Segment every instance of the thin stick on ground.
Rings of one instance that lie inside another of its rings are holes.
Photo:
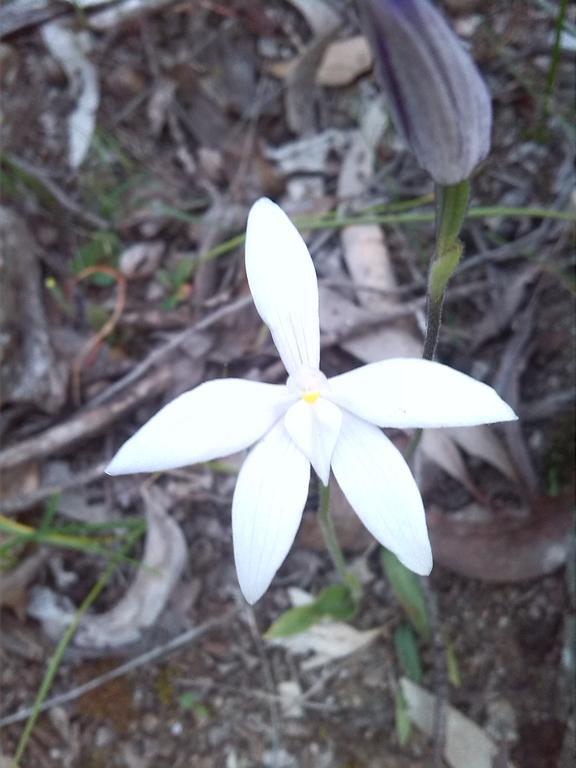
[[[172,653],[201,637],[216,627],[226,624],[232,620],[239,611],[230,611],[220,618],[211,620],[197,627],[192,628],[173,638],[166,643],[142,654],[71,690],[46,699],[38,709],[39,714],[53,707],[71,703],[86,694],[111,681],[149,664],[168,654]],[[0,719],[0,728],[26,720],[35,709],[31,706]]]

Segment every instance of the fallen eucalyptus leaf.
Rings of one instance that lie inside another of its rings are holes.
[[[485,731],[453,707],[445,705],[445,731],[444,756],[450,768],[493,768],[500,754],[499,746],[489,737]],[[402,678],[400,682],[410,719],[421,730],[430,737],[434,734],[435,706],[435,695],[406,678]],[[513,768],[512,764],[508,762],[508,768]]]
[[[487,425],[479,425],[473,428],[467,427],[453,427],[439,430],[446,434],[464,450],[473,457],[478,458],[497,469],[508,478],[515,482],[519,481],[518,475],[509,455],[495,431]]]
[[[87,648],[119,647],[139,640],[143,631],[154,624],[162,612],[180,577],[187,558],[186,542],[179,526],[167,513],[163,494],[157,489],[152,489],[144,496],[148,526],[142,562],[133,582],[126,593],[112,609],[99,615],[88,614],[82,618],[73,641],[76,646]],[[69,600],[44,587],[34,589],[27,613],[41,622],[45,632],[54,639],[58,638],[75,617],[76,609]]]
[[[75,638],[75,645],[86,647],[105,647],[123,645],[140,639],[142,631],[155,623],[179,580],[187,558],[187,549],[184,536],[178,524],[168,515],[163,494],[157,489],[152,489],[144,496],[148,526],[142,562],[135,579],[122,599],[109,611],[101,615],[87,616],[82,622]]]
[[[553,498],[542,497],[533,500],[533,510],[499,510],[496,514],[477,504],[472,504],[455,514],[445,514],[436,506],[429,507],[427,511],[428,527],[434,558],[437,563],[465,576],[493,582],[516,582],[541,577],[561,567],[566,561],[573,532],[572,503],[567,497]]]
[[[342,40],[335,41],[329,45],[325,52],[319,68],[316,74],[316,81],[319,86],[336,88],[348,85],[369,71],[372,66],[373,60],[372,54],[366,38],[362,34]]]
[[[70,83],[76,99],[76,106],[68,120],[68,140],[69,146],[68,161],[71,168],[76,169],[81,165],[88,152],[95,126],[100,94],[96,69],[86,56],[84,48],[86,35],[68,28],[58,20],[42,26],[41,31],[45,43],[51,54],[63,68]]]

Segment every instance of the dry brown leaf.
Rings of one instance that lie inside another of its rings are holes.
[[[447,434],[448,430],[444,429],[429,429],[423,431],[419,447],[426,459],[433,462],[449,475],[462,483],[474,496],[478,496],[478,490],[467,469],[463,457],[453,439]]]
[[[397,287],[396,281],[390,260],[383,230],[376,224],[362,225],[347,227],[341,231],[341,239],[344,257],[354,283],[363,286],[370,286],[375,291],[359,291],[359,302],[370,309],[381,311],[396,303],[392,296],[385,296],[377,291],[393,292]]]
[[[360,35],[343,40],[334,41],[327,49],[316,75],[317,84],[326,87],[342,87],[350,84],[370,70],[372,66],[372,53],[365,37]]]
[[[68,79],[76,101],[75,107],[68,119],[68,163],[72,169],[78,168],[87,156],[96,124],[96,116],[100,99],[100,91],[97,70],[88,57],[86,49],[89,38],[84,34],[67,27],[63,22],[56,20],[41,27],[43,40],[51,54],[62,68]]]
[[[446,434],[470,455],[482,460],[499,470],[505,476],[514,482],[518,482],[518,475],[508,453],[500,439],[491,427],[487,425],[481,425],[474,427],[458,427],[446,428],[441,430]]]
[[[453,707],[445,705],[445,725],[444,756],[448,765],[452,768],[494,768],[500,752],[498,745],[492,740],[484,730]],[[434,736],[435,728],[436,696],[406,678],[401,678],[400,682],[410,718],[417,727],[430,737]],[[513,768],[512,764],[508,761],[507,768]]]
[[[368,71],[372,65],[372,56],[367,42],[363,36],[356,36],[348,39],[334,41],[325,50],[315,74],[315,84],[325,87],[341,87],[349,84]],[[266,64],[265,69],[269,74],[280,79],[288,78],[300,60],[299,56],[286,61],[278,61]]]
[[[286,76],[285,101],[286,119],[290,129],[299,136],[317,133],[317,123],[315,107],[315,82],[316,74],[326,48],[334,37],[335,29],[328,29],[323,35],[314,38],[297,60]]]
[[[562,566],[566,561],[572,533],[572,524],[570,508],[571,500],[564,498],[542,498],[533,501],[532,510],[499,510],[494,514],[477,504],[472,504],[455,514],[446,514],[434,506],[428,508],[428,526],[435,562],[465,576],[493,582],[516,582],[544,576]]]
[[[154,624],[164,609],[180,577],[187,558],[187,549],[184,536],[179,526],[166,512],[167,503],[163,493],[155,487],[144,495],[148,527],[143,558],[135,579],[125,594],[113,608],[103,614],[84,616],[74,638],[74,645],[86,648],[112,648],[138,641],[143,631]],[[38,587],[33,592],[28,608],[29,615],[41,622],[45,632],[54,639],[58,638],[75,617],[76,611],[69,599],[58,595],[49,588]]]

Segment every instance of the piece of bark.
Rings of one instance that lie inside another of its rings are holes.
[[[57,412],[64,401],[66,394],[67,371],[65,365],[57,359],[51,342],[47,320],[42,301],[41,274],[38,259],[38,248],[23,220],[16,213],[3,206],[0,210],[0,282],[2,286],[2,300],[0,308],[0,390],[3,404],[31,404],[49,413]]]

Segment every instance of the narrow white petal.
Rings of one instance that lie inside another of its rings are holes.
[[[390,359],[364,366],[342,375],[330,379],[330,398],[337,404],[366,420],[381,426],[403,428],[469,426],[487,423],[516,420],[516,414],[499,396],[493,388],[445,365],[420,359]]]
[[[419,574],[428,574],[432,567],[432,556],[426,526],[425,514],[420,493],[408,466],[400,453],[386,436],[376,427],[346,412],[343,415],[341,432],[332,459],[332,469],[339,486],[365,526],[380,543],[395,553],[404,565]]]
[[[267,198],[262,198],[253,205],[248,218],[246,237],[246,270],[251,292],[258,312],[269,328],[281,358],[288,372],[293,374],[302,364],[318,370],[320,352],[317,278],[309,252],[303,239],[283,210]]]
[[[253,444],[279,420],[294,399],[286,387],[236,379],[220,379],[205,383],[171,401],[137,431],[120,449],[105,471],[112,475],[165,470],[209,460],[236,452]]]
[[[232,518],[234,553],[240,587],[247,601],[253,604],[264,594],[289,551],[299,527],[308,492],[310,473],[310,464],[291,439],[280,421],[253,449],[242,466],[233,497]]]
[[[331,459],[340,430],[342,418],[341,411],[337,406],[321,397],[315,403],[309,403],[301,399],[289,408],[284,418],[284,424],[289,435],[310,462],[324,485],[328,486]]]

